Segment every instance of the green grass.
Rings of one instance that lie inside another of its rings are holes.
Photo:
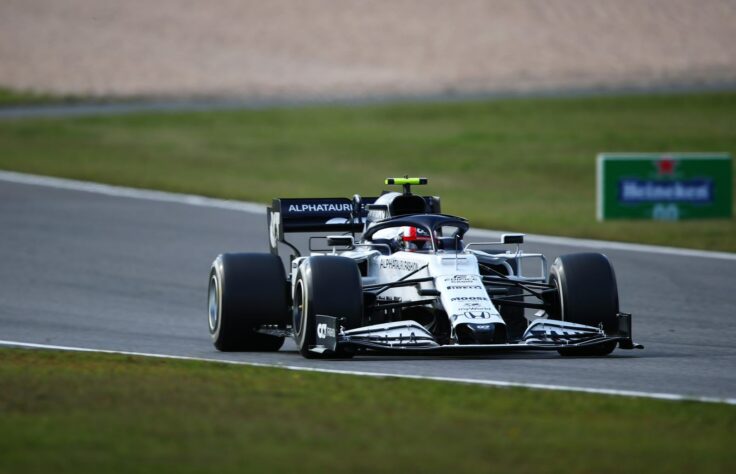
[[[722,151],[736,154],[736,93],[697,94],[559,99],[526,99],[464,103],[403,104],[354,107],[310,107],[290,109],[149,114],[52,120],[0,121],[0,168],[132,186],[265,202],[274,197],[376,195],[386,176],[410,174],[430,177],[426,192],[442,196],[444,211],[469,217],[472,225],[498,229],[732,251],[736,251],[736,219],[677,222],[596,222],[594,214],[594,158],[600,151]]]
[[[0,107],[9,106],[39,105],[80,102],[84,100],[76,96],[66,95],[62,96],[32,91],[23,91],[4,88],[0,87]]]
[[[558,472],[562,473],[677,472],[735,472],[736,458],[733,448],[736,425],[736,406],[690,402],[674,402],[572,393],[493,388],[426,381],[366,378],[275,369],[109,355],[31,351],[3,349],[0,358],[0,472],[138,472],[352,472]]]

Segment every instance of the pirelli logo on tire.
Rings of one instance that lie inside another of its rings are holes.
[[[597,159],[597,217],[599,221],[613,219],[642,219],[671,220],[709,218],[730,218],[732,214],[732,157],[725,153],[601,153]]]
[[[317,346],[323,346],[326,350],[335,351],[337,346],[337,318],[318,314],[315,319],[316,327],[316,333],[315,342]]]

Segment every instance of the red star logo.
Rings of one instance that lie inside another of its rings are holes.
[[[673,175],[675,166],[676,165],[676,161],[669,157],[664,157],[657,162],[658,172],[659,175]]]

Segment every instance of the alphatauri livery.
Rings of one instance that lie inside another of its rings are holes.
[[[412,194],[410,186],[427,184],[426,178],[387,178],[386,185],[403,185],[403,192],[385,192],[379,197],[276,199],[267,211],[270,253],[227,253],[216,257],[209,278],[208,313],[209,330],[216,349],[224,351],[274,351],[280,349],[286,337],[293,337],[300,353],[307,358],[346,357],[362,354],[475,354],[500,352],[557,350],[562,355],[605,356],[618,347],[624,349],[642,348],[631,340],[631,315],[619,311],[615,271],[606,256],[592,252],[558,256],[550,267],[542,254],[522,252],[523,234],[505,234],[498,242],[464,243],[464,237],[470,226],[464,218],[441,214],[439,197]],[[285,238],[292,233],[309,233],[309,256]],[[286,263],[279,253],[287,248]]]

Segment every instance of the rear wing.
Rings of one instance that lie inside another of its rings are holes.
[[[346,198],[278,198],[273,200],[272,206],[267,208],[267,220],[271,253],[278,255],[278,244],[282,243],[288,246],[299,256],[298,250],[284,238],[287,233],[339,233],[343,232],[358,233],[363,232],[368,211],[367,207],[376,201],[378,197],[362,197],[359,206],[355,205],[353,200]],[[424,197],[431,213],[440,213],[440,202],[438,197]]]

